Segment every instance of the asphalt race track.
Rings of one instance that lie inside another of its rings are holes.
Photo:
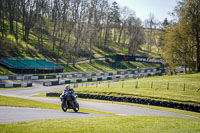
[[[80,112],[76,113],[72,111],[66,112],[61,111],[57,110],[44,109],[34,108],[16,107],[0,107],[0,124],[12,123],[14,122],[27,121],[38,120],[51,119],[64,118],[68,118],[81,117],[79,118],[86,117],[91,117],[106,116],[101,114],[96,114]]]
[[[48,119],[64,118],[85,117],[91,117],[106,116],[104,115],[87,113],[83,112],[76,113],[72,112],[64,112],[61,110],[53,110],[45,109],[14,107],[0,107],[0,124],[7,123],[17,122],[22,121],[41,120]],[[81,108],[90,109],[94,110],[107,112],[112,113],[119,115],[126,116],[130,115],[147,116],[158,116],[179,117],[186,117],[195,118],[195,117],[178,114],[162,111],[144,108],[132,106],[114,104],[106,103],[98,103],[92,102],[80,101],[77,99]],[[63,90],[64,86],[65,85],[55,86],[45,87],[40,84],[35,84],[33,87],[27,88],[12,89],[0,90],[0,95],[16,97],[33,100],[37,101],[41,101],[51,103],[61,104],[60,99],[50,98],[46,98],[30,97],[30,96],[42,93],[51,92],[61,90]]]

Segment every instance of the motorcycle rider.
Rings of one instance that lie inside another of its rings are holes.
[[[69,87],[71,86],[70,85],[66,85],[64,90],[63,93],[66,93],[71,94],[67,96],[70,97],[66,99],[69,99],[75,100],[75,94],[73,89]]]

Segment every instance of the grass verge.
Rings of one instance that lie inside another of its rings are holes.
[[[131,79],[123,81],[104,84],[102,84],[84,87],[75,88],[76,93],[90,94],[97,95],[119,96],[126,97],[137,97],[147,99],[152,99],[164,101],[170,101],[179,103],[192,104],[200,106],[200,91],[198,91],[200,86],[200,73],[196,73],[198,74],[187,74],[183,75],[167,76],[159,76],[146,78],[138,79]]]
[[[22,107],[28,107],[35,108],[48,109],[61,110],[61,106],[58,104],[49,103],[37,101],[30,100],[26,99],[11,97],[5,96],[1,96],[0,94],[0,106],[5,106]],[[80,108],[79,112],[95,113],[97,114],[114,115],[114,114],[101,111],[97,111],[93,110]]]
[[[139,104],[131,103],[119,102],[109,101],[103,100],[89,99],[79,98],[77,99],[81,101],[96,102],[102,103],[117,104],[124,105],[133,106],[145,108],[153,109],[157,110],[170,112],[180,114],[187,115],[191,116],[198,117],[200,118],[200,113],[188,111],[176,109],[163,107],[154,106]],[[40,94],[32,96],[33,97],[46,97],[46,93],[42,93],[44,94]],[[58,98],[56,97],[51,97],[54,98]]]
[[[174,132],[187,133],[189,132],[196,133],[200,132],[200,120],[198,119],[186,118],[168,117],[138,116],[114,116],[110,117],[102,117],[80,118],[63,119],[45,120],[27,122],[23,122],[8,124],[1,124],[0,127],[0,131],[3,132],[15,132],[24,133],[28,132],[33,133],[44,132],[82,132],[87,133],[92,132],[99,133],[104,132],[109,133],[113,132],[117,133],[126,132],[142,132],[140,133],[147,132],[155,132],[170,133]]]
[[[121,102],[107,101],[103,100],[87,99],[79,98],[80,101],[96,102],[104,103],[117,104],[124,105],[133,106],[145,108],[153,109],[157,110],[170,112],[180,114],[187,115],[191,116],[198,117],[200,118],[200,113],[188,111],[176,109],[163,107],[153,106],[140,104],[130,103]]]

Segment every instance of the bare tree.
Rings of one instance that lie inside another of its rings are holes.
[[[120,29],[118,39],[118,46],[120,44],[121,38],[123,31],[126,32],[124,30],[126,26],[127,20],[129,16],[134,16],[135,14],[135,12],[126,7],[124,7],[121,11],[121,16],[120,21],[121,19],[120,24]],[[125,36],[125,33],[124,34]]]
[[[147,33],[147,34],[146,38],[147,36],[148,51],[151,52],[152,50],[152,46],[155,45],[156,45],[156,35],[157,31],[156,30],[158,25],[157,21],[154,16],[154,14],[150,13],[149,17],[146,21],[145,19],[145,28],[147,29],[145,29]]]
[[[129,40],[128,51],[128,55],[135,55],[136,53],[136,52],[141,44],[143,44],[144,33],[142,27],[141,20],[138,18],[133,17],[135,16],[130,16],[128,19],[128,30],[129,38],[130,42]]]

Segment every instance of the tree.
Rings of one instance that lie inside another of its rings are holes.
[[[157,28],[158,24],[156,18],[155,19],[154,14],[150,13],[149,17],[146,21],[145,19],[145,26],[147,34],[146,39],[147,37],[148,51],[151,52],[152,50],[152,46],[155,45],[156,45],[156,40]]]
[[[182,23],[191,29],[192,30],[186,31],[187,36],[188,35],[191,35],[192,39],[193,37],[194,42],[196,49],[196,68],[199,73],[200,71],[200,0],[183,0],[179,2],[177,7],[176,10],[177,15],[179,18],[179,23]]]
[[[169,23],[167,18],[165,18],[162,24],[163,28],[166,29],[169,24]]]
[[[119,7],[117,2],[113,2],[112,5],[110,13],[110,21],[112,22],[110,22],[114,31],[114,34],[113,39],[114,43],[116,43],[117,35],[117,29],[119,28],[120,24],[120,16]]]
[[[187,69],[185,68],[189,68],[189,70],[194,71],[195,69],[193,63],[195,59],[195,55],[193,54],[195,50],[193,44],[192,45],[193,40],[191,40],[191,36],[186,34],[186,31],[191,29],[188,28],[187,25],[184,25],[179,23],[175,25],[170,25],[168,26],[164,35],[164,39],[165,43],[164,49],[162,55],[163,59],[164,59],[166,64],[168,65],[170,70],[173,71],[179,66],[184,66],[186,71]]]
[[[127,23],[128,17],[136,15],[135,14],[135,12],[126,7],[124,7],[121,11],[120,26],[119,24],[120,28],[118,39],[118,46],[120,43],[122,34],[125,28]]]
[[[0,18],[0,25],[1,37],[3,40],[5,33],[6,35],[5,24],[6,10],[6,0],[0,0],[0,16],[1,20]]]
[[[140,45],[144,43],[143,41],[144,39],[143,40],[144,36],[144,33],[142,27],[141,21],[140,19],[133,16],[130,16],[128,19],[127,24],[128,22],[128,28],[127,26],[128,30],[129,40],[128,51],[128,55],[135,55],[136,53],[136,52],[140,46]]]

